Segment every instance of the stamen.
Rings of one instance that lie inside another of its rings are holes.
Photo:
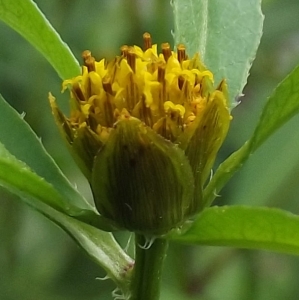
[[[85,50],[84,52],[83,50],[82,56],[84,63],[84,64],[87,68],[89,73],[90,72],[95,71],[95,58],[91,56],[91,51],[89,50]]]
[[[136,56],[135,51],[133,47],[130,47],[128,50],[127,57],[127,61],[133,72],[135,73],[136,67]]]
[[[179,76],[178,79],[178,86],[181,91],[183,87],[185,82],[185,78],[183,76]]]
[[[92,57],[87,57],[89,58],[85,59],[85,65],[87,68],[89,73],[90,72],[94,71],[96,70],[95,65],[95,58],[91,56]]]
[[[162,52],[165,60],[167,63],[167,61],[172,54],[171,51],[169,43],[163,43],[161,47],[162,48]]]
[[[144,47],[144,51],[145,51],[150,48],[152,48],[152,42],[151,35],[147,32],[143,34]]]
[[[179,44],[177,47],[177,57],[179,62],[182,63],[185,59],[186,61],[186,48],[184,44]]]
[[[91,51],[90,50],[87,50],[83,51],[81,56],[82,56],[84,63],[85,61],[85,60],[91,57]]]
[[[112,127],[114,122],[114,109],[112,103],[108,100],[110,99],[105,99],[107,100],[103,103],[104,107],[104,112],[105,120],[107,124],[107,127]]]
[[[163,81],[164,83],[165,76],[165,72],[166,72],[165,68],[165,64],[163,63],[162,63],[158,65],[158,74],[157,78],[158,82],[162,83]]]
[[[123,57],[127,57],[129,48],[127,45],[123,45],[120,49],[121,51],[121,53]]]
[[[109,94],[112,95],[113,95],[113,92],[111,82],[106,79],[104,82],[104,79],[102,83],[104,91]]]
[[[80,86],[79,85],[78,83],[74,83],[72,89],[73,94],[76,96],[77,100],[84,101],[85,101],[85,98]]]
[[[146,106],[146,104],[145,100],[146,100],[144,95],[142,95],[141,103],[140,114],[141,118],[147,126],[152,127],[153,124],[152,115],[150,108]]]

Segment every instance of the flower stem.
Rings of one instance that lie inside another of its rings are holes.
[[[164,260],[166,256],[166,251],[168,247],[168,241],[160,238],[156,238],[153,242],[148,248],[144,247],[148,241],[148,239],[142,235],[136,233],[135,238],[135,263],[133,276],[131,284],[131,295],[129,300],[159,300],[160,292],[160,285],[162,268]]]

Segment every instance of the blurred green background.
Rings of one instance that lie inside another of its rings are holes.
[[[48,300],[111,299],[110,293],[115,288],[110,281],[101,281],[96,278],[105,276],[104,272],[90,261],[64,232],[14,197],[0,189],[0,300],[30,299]],[[183,300],[199,299],[210,300],[263,300],[298,299],[299,258],[275,253],[212,247],[194,247],[172,244],[164,270],[162,300]],[[83,50],[90,49],[96,58],[111,57],[119,53],[119,47],[123,44],[141,44],[143,32],[149,31],[157,43],[172,41],[173,17],[169,1],[153,0],[102,1],[56,0],[48,1],[36,0],[38,5],[78,58]],[[61,82],[55,72],[43,57],[16,33],[0,22],[0,91],[6,100],[20,112],[26,112],[26,119],[40,137],[48,150],[70,179],[87,198],[91,199],[88,185],[69,156],[54,124],[48,104],[47,95],[50,90],[59,100],[61,105],[67,108],[67,95],[60,95]],[[228,138],[220,152],[219,162],[241,146],[252,132],[267,97],[273,89],[292,69],[299,61],[299,0],[269,0],[262,3],[265,16],[264,35],[245,90],[242,102],[233,112],[234,117]],[[286,125],[257,152],[222,192],[215,204],[242,204],[275,206],[299,213],[299,130],[298,115]],[[128,235],[119,234],[118,239],[125,244]]]

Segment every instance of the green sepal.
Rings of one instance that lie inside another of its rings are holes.
[[[86,126],[79,128],[74,130],[71,126],[69,121],[59,109],[57,105],[54,97],[50,95],[49,97],[52,110],[57,125],[63,137],[67,141],[67,146],[75,161],[79,167],[82,172],[89,181],[91,180],[91,173],[93,165],[94,158],[99,150],[102,146],[102,143],[97,135],[91,130]]]
[[[187,218],[196,212],[199,205],[193,200],[194,186],[194,179],[189,162],[180,148],[166,140],[135,118],[118,121],[105,144],[100,150],[95,159],[91,184],[95,200],[96,207],[103,216],[108,218],[118,225],[120,229],[124,229],[145,234],[159,235],[165,233],[179,225]]]
[[[194,176],[196,189],[194,198],[202,197],[202,188],[209,175],[218,151],[222,144],[226,136],[228,130],[231,117],[225,103],[225,99],[222,92],[216,90],[214,93],[208,96],[207,104],[202,114],[195,119],[193,124],[185,130],[185,132],[179,138],[178,142],[180,147],[184,150],[189,160]]]

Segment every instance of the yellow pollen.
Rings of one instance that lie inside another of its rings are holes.
[[[185,112],[185,108],[181,105],[176,105],[174,104],[170,101],[166,101],[164,104],[164,109],[166,113],[168,113],[172,111],[176,111],[179,112],[180,115],[183,119]]]

